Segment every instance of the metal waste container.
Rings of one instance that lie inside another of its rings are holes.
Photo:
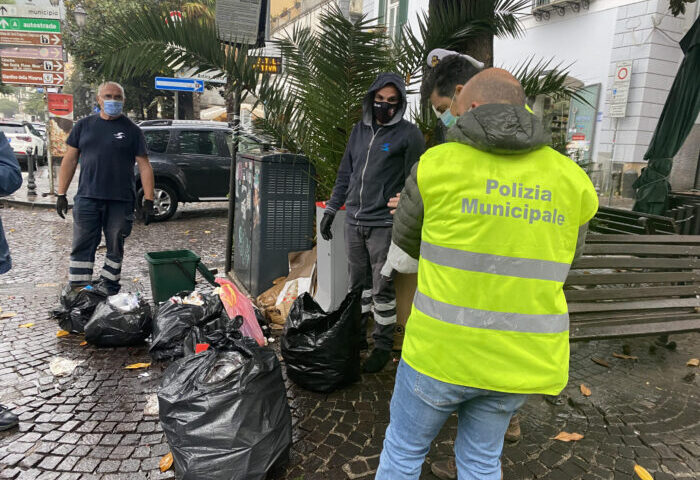
[[[237,159],[235,213],[233,236],[233,268],[236,275],[251,295],[256,296],[271,287],[274,279],[288,275],[288,252],[310,250],[313,246],[315,184],[313,167],[305,156],[292,154],[239,154]]]

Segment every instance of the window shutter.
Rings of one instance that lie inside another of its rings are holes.
[[[406,24],[407,20],[409,0],[400,0],[399,5],[398,28],[397,30],[399,30]]]
[[[381,25],[386,25],[386,0],[379,0],[378,17],[378,23]]]

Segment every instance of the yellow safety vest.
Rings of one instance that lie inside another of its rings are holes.
[[[428,150],[422,157],[416,175],[424,206],[424,216],[417,291],[406,329],[402,358],[417,371],[444,382],[503,392],[558,394],[568,382],[569,328],[568,310],[563,288],[575,251],[579,227],[589,221],[597,211],[598,197],[586,173],[570,159],[546,146],[530,153],[505,155],[484,152],[462,143],[447,143]]]

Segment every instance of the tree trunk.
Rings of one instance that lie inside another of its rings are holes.
[[[456,48],[460,53],[464,53],[469,55],[484,63],[487,68],[493,66],[493,35],[487,33],[474,36],[466,40]],[[430,0],[429,5],[429,14],[450,4],[455,0]],[[493,16],[493,10],[490,15]]]

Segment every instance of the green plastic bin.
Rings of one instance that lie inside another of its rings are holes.
[[[158,303],[164,301],[179,292],[187,290],[194,290],[196,281],[195,278],[197,269],[200,262],[200,257],[190,250],[176,250],[172,251],[149,252],[144,255],[149,265],[149,274],[154,302]]]

